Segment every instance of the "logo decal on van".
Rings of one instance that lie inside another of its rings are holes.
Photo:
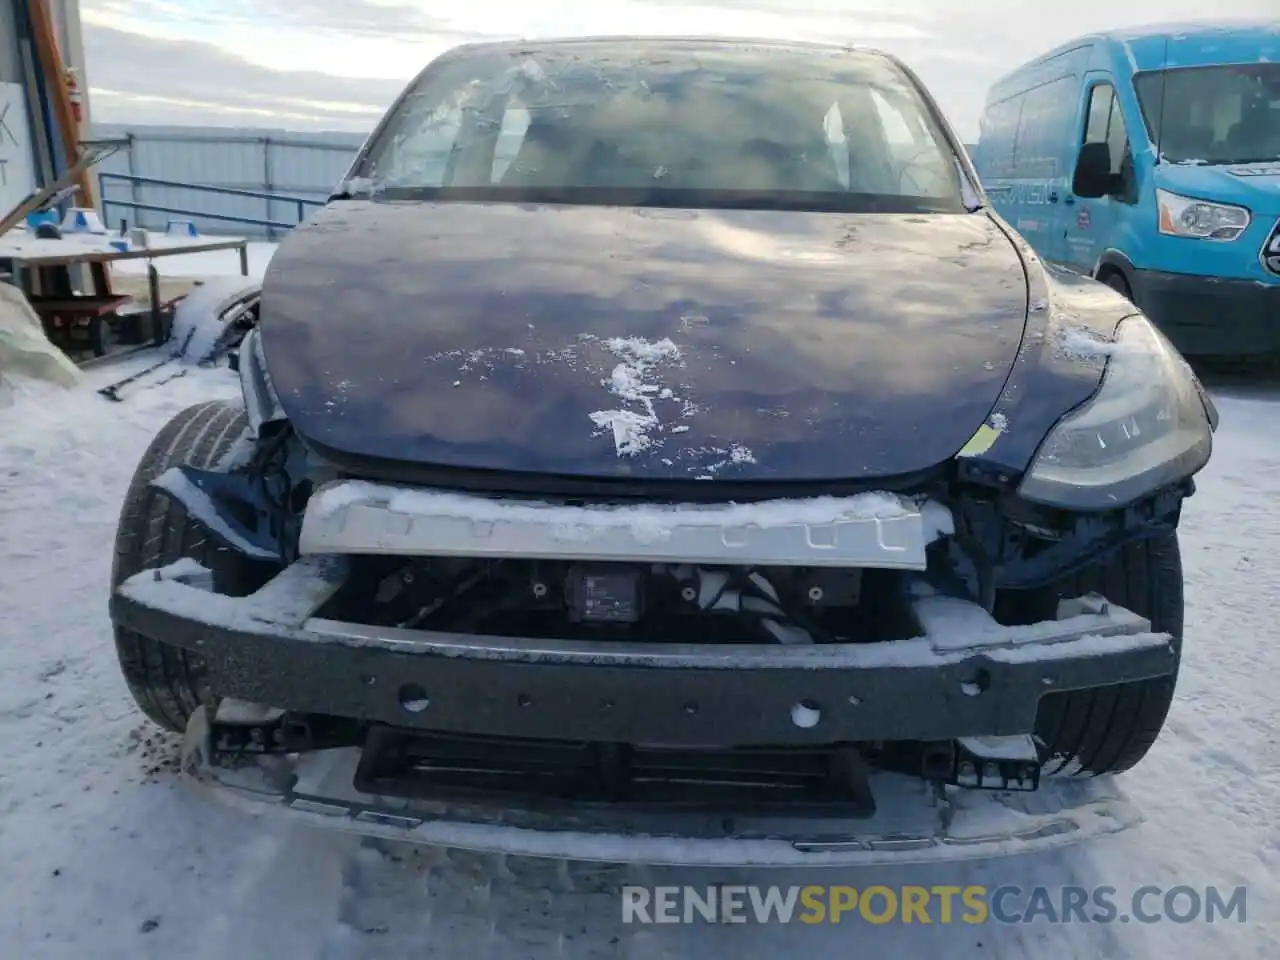
[[[1077,218],[1077,224],[1080,229],[1088,229],[1091,224],[1091,213],[1086,209],[1079,211]]]
[[[1280,274],[1280,221],[1277,221],[1263,251],[1263,262],[1269,271],[1276,274]]]
[[[1266,165],[1249,167],[1228,171],[1233,175],[1239,177],[1252,177],[1261,176],[1265,177],[1280,176],[1280,165]]]

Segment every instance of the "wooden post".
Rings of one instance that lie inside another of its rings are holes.
[[[74,116],[68,89],[66,68],[61,56],[48,0],[30,0],[30,11],[34,44],[63,146],[66,167],[71,168],[79,158],[80,128]],[[97,207],[90,170],[84,170],[76,179],[80,197],[79,206]]]
[[[34,45],[58,128],[68,169],[74,167],[80,158],[81,129],[73,110],[68,83],[68,73],[61,55],[48,0],[29,0]],[[79,190],[78,206],[96,209],[97,205],[91,171],[87,168],[80,171],[74,181]],[[112,293],[109,269],[103,268],[91,272],[96,295],[106,296]]]

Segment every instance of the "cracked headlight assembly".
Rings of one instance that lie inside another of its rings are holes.
[[[1188,365],[1146,318],[1138,315],[1121,322],[1114,343],[1098,342],[1099,351],[1110,354],[1100,388],[1092,399],[1060,420],[1045,438],[1019,488],[1020,496],[1030,501],[1066,509],[1082,510],[1118,508],[1160,487],[1194,475],[1208,462],[1212,447],[1212,429],[1201,391]]]

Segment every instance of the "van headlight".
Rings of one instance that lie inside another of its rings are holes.
[[[1207,463],[1212,449],[1212,430],[1198,384],[1186,362],[1144,316],[1134,316],[1120,323],[1114,343],[1098,343],[1099,350],[1109,354],[1100,389],[1089,402],[1062,418],[1046,436],[1020,486],[1019,495],[1030,501],[1073,510],[1106,509],[1120,507],[1158,488],[1193,475]]]
[[[1247,208],[1184,197],[1158,188],[1156,192],[1159,215],[1159,230],[1161,234],[1179,237],[1228,241],[1236,239],[1247,229],[1251,221],[1251,213]]]

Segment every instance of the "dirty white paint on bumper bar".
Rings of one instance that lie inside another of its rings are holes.
[[[951,513],[939,504],[918,504],[886,494],[767,502],[762,504],[700,504],[573,507],[532,500],[500,499],[400,488],[358,481],[340,481],[321,488],[312,498],[305,512],[299,547],[302,554],[379,554],[655,562],[771,566],[851,567],[925,570],[927,544],[952,530]]]
[[[274,811],[300,823],[372,837],[483,853],[613,863],[726,867],[845,866],[966,860],[1058,849],[1131,828],[1144,821],[1141,812],[1129,802],[1112,778],[1044,781],[1034,794],[952,790],[940,794],[918,779],[879,773],[871,780],[879,811],[871,819],[824,820],[819,837],[812,822],[798,818],[774,837],[689,837],[602,830],[555,829],[461,819],[448,805],[358,793],[352,784],[361,752],[356,747],[283,757],[250,759],[233,769],[209,764],[212,753],[206,709],[200,708],[190,721],[183,750],[183,771],[189,779],[210,789],[217,798],[249,812]]]

